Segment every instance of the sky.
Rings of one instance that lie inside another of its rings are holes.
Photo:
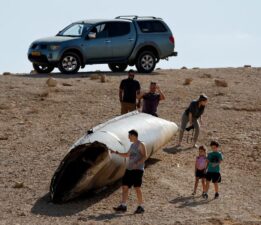
[[[46,0],[42,1],[30,0],[0,0],[0,46],[1,52],[0,59],[0,73],[6,72],[23,73],[32,71],[32,66],[27,57],[27,51],[30,44],[35,40],[41,38],[55,35],[61,29],[73,22],[84,19],[104,18],[109,19],[121,15],[155,16],[163,18],[170,28],[175,38],[176,46],[175,50],[178,51],[178,57],[170,57],[169,61],[161,60],[157,67],[162,68],[178,68],[185,66],[189,68],[196,67],[204,68],[221,67],[240,67],[247,64],[258,67],[261,67],[261,30],[260,26],[261,16],[261,0],[167,0],[156,1],[152,0],[133,0],[129,1],[117,0],[97,0],[93,1],[81,0],[65,1],[67,0]],[[92,71],[98,69],[108,71],[107,65],[95,65],[91,66],[87,65],[83,71]]]

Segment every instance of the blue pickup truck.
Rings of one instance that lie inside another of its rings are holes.
[[[109,68],[114,72],[122,72],[129,66],[136,66],[139,73],[151,73],[160,59],[166,59],[171,56],[177,56],[177,52],[174,51],[175,45],[175,39],[170,29],[167,25],[161,18],[151,17],[125,16],[120,16],[110,20],[89,20],[74,22],[61,31],[56,36],[41,39],[34,41],[30,46],[28,52],[28,58],[32,63],[35,70],[39,73],[51,73],[56,66],[63,73],[68,74],[77,73],[79,69],[84,67],[89,64],[108,64]]]

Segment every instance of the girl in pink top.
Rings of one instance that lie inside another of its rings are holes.
[[[197,188],[199,180],[200,178],[202,181],[203,192],[202,196],[205,192],[206,188],[206,177],[205,179],[206,173],[207,163],[207,159],[206,155],[207,151],[206,147],[202,145],[202,146],[199,147],[199,154],[196,158],[195,167],[195,179],[194,190],[192,194],[193,195],[197,194],[196,193]]]

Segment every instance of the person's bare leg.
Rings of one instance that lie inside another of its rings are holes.
[[[214,183],[215,194],[216,192],[217,194],[219,190],[218,189],[218,183]]]
[[[195,181],[193,194],[196,194],[196,191],[198,186],[199,178],[196,177]]]
[[[193,120],[194,130],[193,145],[193,147],[197,147],[197,145],[196,144],[199,136],[200,130],[200,125],[198,120],[194,121]]]
[[[137,202],[140,207],[143,203],[143,199],[142,192],[140,187],[135,187],[135,189],[137,197]]]
[[[206,183],[205,192],[207,193],[209,189],[210,180],[209,182],[207,179]]]
[[[181,129],[179,133],[179,138],[178,145],[176,146],[180,146],[181,145],[184,133],[183,129],[182,131]]]
[[[122,202],[121,203],[126,205],[127,203],[128,198],[129,190],[128,186],[122,186]]]
[[[204,178],[202,178],[202,185],[203,191],[205,194],[206,190],[206,179]]]
[[[177,147],[181,146],[182,141],[184,133],[184,129],[185,129],[187,124],[189,120],[188,116],[184,114],[183,113],[181,120],[180,130],[179,135],[179,139]]]

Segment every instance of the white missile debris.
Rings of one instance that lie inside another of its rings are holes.
[[[91,190],[97,189],[113,183],[123,176],[126,168],[127,159],[115,154],[111,154],[110,150],[126,153],[129,149],[131,143],[128,138],[128,131],[134,129],[138,131],[140,140],[145,144],[147,151],[148,158],[155,152],[167,144],[178,130],[177,124],[148,114],[135,111],[130,113],[117,117],[97,126],[90,130],[72,146],[69,152],[62,161],[53,176],[50,187],[51,199],[54,202],[65,202]]]

